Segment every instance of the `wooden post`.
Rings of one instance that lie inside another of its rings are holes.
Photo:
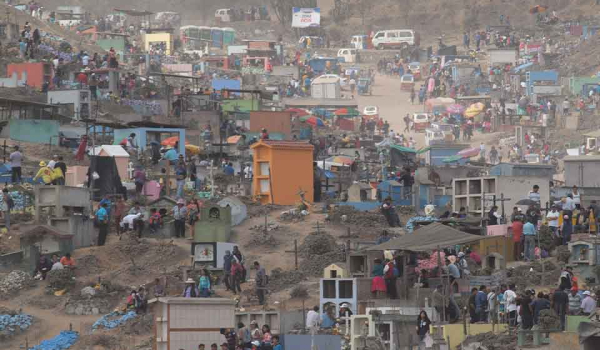
[[[285,251],[285,253],[294,253],[295,263],[295,270],[298,270],[298,250],[297,239],[295,239],[294,242],[294,250],[292,251]]]

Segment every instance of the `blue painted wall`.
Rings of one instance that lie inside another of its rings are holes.
[[[58,135],[60,126],[58,121],[52,120],[27,120],[11,119],[9,123],[9,132],[11,140],[43,144],[47,144],[58,145]]]

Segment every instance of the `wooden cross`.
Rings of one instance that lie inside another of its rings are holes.
[[[285,251],[285,253],[294,253],[295,261],[295,270],[298,270],[298,252],[297,239],[295,239],[294,242],[294,250],[292,251]]]
[[[3,149],[3,163],[6,163],[6,157],[7,153],[6,150],[8,147],[5,139],[2,147]]]

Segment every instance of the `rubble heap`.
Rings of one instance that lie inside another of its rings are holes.
[[[555,310],[547,309],[545,310],[541,310],[539,314],[539,325],[540,329],[547,330],[556,330],[560,329],[560,320],[554,311]]]
[[[568,263],[571,255],[567,245],[562,245],[556,248],[556,257],[558,262]]]
[[[490,350],[512,350],[517,348],[517,335],[516,331],[511,334],[507,332],[500,333],[496,334],[492,332],[485,333],[481,333],[476,335],[470,335],[463,341],[462,345],[465,346],[469,344],[476,343],[480,343],[481,348],[484,348]]]
[[[33,317],[30,315],[11,312],[10,314],[0,313],[0,341],[5,341],[20,333],[25,331],[30,328],[33,322]]]
[[[12,293],[20,290],[30,286],[33,284],[33,280],[30,275],[22,271],[16,270],[11,272],[5,277],[0,281],[0,297],[5,297]]]
[[[536,260],[534,262],[516,267],[516,268],[507,270],[508,284],[515,284],[520,289],[524,289],[531,286],[538,286],[542,284],[542,266],[540,262]],[[546,260],[544,263],[544,269],[543,280],[544,284],[555,284],[559,279],[561,270],[559,266],[550,261]]]
[[[269,284],[269,289],[273,291],[279,291],[285,289],[289,287],[297,284],[306,279],[306,278],[303,272],[297,270],[293,270],[285,271],[280,268],[276,268],[271,271],[270,275]]]
[[[48,272],[46,279],[48,281],[47,290],[52,293],[53,291],[66,289],[74,284],[73,278],[73,274],[72,270],[68,269],[60,269],[58,270],[52,270]]]
[[[323,273],[323,269],[334,262],[345,261],[346,258],[345,253],[341,246],[338,245],[334,237],[326,233],[318,233],[314,232],[307,236],[302,244],[300,245],[299,250],[303,257],[305,258],[300,265],[300,270],[308,276],[321,276]]]
[[[350,206],[338,206],[329,217],[330,222],[338,224],[342,224],[355,227],[367,227],[371,229],[383,229],[389,226],[384,216],[378,211],[359,211]]]

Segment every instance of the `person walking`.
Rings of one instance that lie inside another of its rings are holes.
[[[534,258],[535,239],[536,235],[536,228],[531,221],[528,220],[523,226],[524,246],[524,252],[525,260],[532,261]]]
[[[185,206],[185,202],[183,199],[179,199],[176,206],[174,206],[172,210],[173,214],[174,221],[175,235],[176,238],[185,238],[185,222],[187,217],[188,211],[187,207]]]
[[[11,168],[11,181],[14,183],[20,183],[22,180],[22,172],[21,168],[22,164],[23,156],[19,149],[19,145],[15,145],[14,150],[9,156]]]
[[[419,337],[419,349],[431,348],[432,343],[431,338],[429,334],[431,322],[427,315],[426,311],[422,310],[419,315],[416,328],[417,334]]]
[[[517,296],[515,292],[515,285],[511,284],[508,288],[503,294],[503,300],[505,305],[505,309],[508,313],[508,321],[510,326],[515,327],[517,323],[517,306],[516,302]]]
[[[104,246],[108,232],[108,213],[106,209],[107,203],[102,203],[98,209],[95,214],[95,218],[96,224],[99,229],[98,239],[97,246]]]

